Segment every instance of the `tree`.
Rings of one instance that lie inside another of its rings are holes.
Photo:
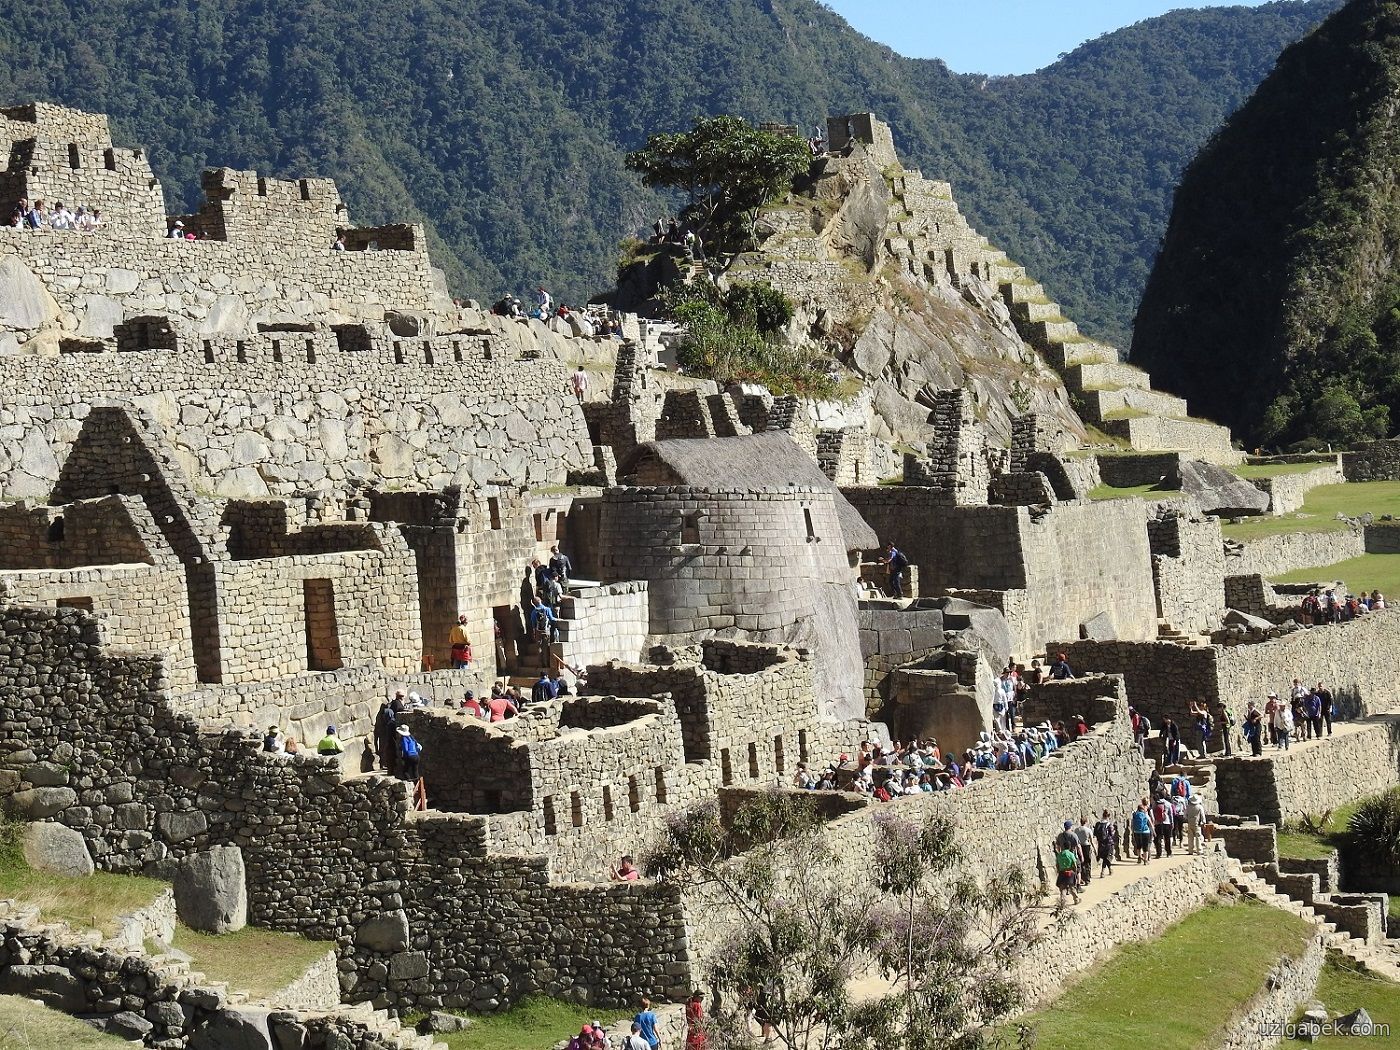
[[[712,918],[726,927],[721,946],[704,974],[718,1001],[706,1032],[715,1050],[740,1050],[754,1045],[746,1014],[757,1001],[785,1050],[976,1050],[1026,1038],[1000,1025],[1019,1002],[1019,990],[1008,975],[1014,954],[1034,939],[1033,908],[1041,893],[1017,869],[992,874],[980,883],[960,873],[952,821],[935,815],[916,822],[887,810],[874,819],[873,864],[857,867],[835,854],[814,800],[803,793],[770,791],[742,804],[726,824],[712,802],[675,817],[646,865],[649,873],[713,902]]]
[[[627,155],[627,166],[640,174],[645,185],[684,191],[688,196],[686,215],[713,250],[739,251],[752,242],[760,209],[791,186],[793,180],[810,166],[810,153],[806,144],[797,137],[758,130],[735,116],[700,118],[689,132],[650,135],[646,147]]]

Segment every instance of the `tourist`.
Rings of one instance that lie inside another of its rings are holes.
[[[577,401],[581,404],[587,400],[587,396],[590,386],[590,379],[582,364],[578,364],[570,379],[572,389]]]
[[[482,718],[486,716],[486,712],[481,703],[476,699],[473,690],[466,690],[461,706],[461,709],[471,716],[477,718]]]
[[[1322,738],[1323,708],[1321,697],[1314,691],[1310,691],[1301,703],[1307,722],[1309,738]]]
[[[548,562],[548,569],[563,586],[567,587],[568,581],[572,574],[572,565],[570,559],[561,552],[558,544],[553,544],[550,549],[550,556]]]
[[[1208,754],[1210,741],[1214,732],[1214,723],[1206,703],[1192,701],[1188,705],[1193,727],[1200,744],[1200,751],[1203,758]]]
[[[1199,796],[1193,794],[1187,799],[1184,810],[1184,819],[1186,827],[1188,853],[1193,855],[1199,852],[1201,844],[1200,833],[1205,820],[1205,809]]]
[[[270,725],[263,739],[262,749],[265,753],[278,754],[285,753],[285,742],[278,726]]]
[[[420,776],[421,745],[413,736],[408,725],[397,725],[399,778],[410,783],[416,783]]]
[[[487,704],[490,723],[498,723],[517,716],[519,712],[519,705],[510,695],[504,693],[500,695],[492,695]]]
[[[1275,748],[1287,751],[1290,747],[1290,740],[1294,727],[1293,715],[1289,705],[1281,703],[1276,703],[1273,719],[1273,725],[1275,733]]]
[[[1181,743],[1180,732],[1174,720],[1169,717],[1164,717],[1160,729],[1159,734],[1163,744],[1164,764],[1170,766],[1179,765],[1181,757]]]
[[[62,201],[57,201],[54,212],[50,219],[50,229],[67,231],[75,229],[74,215]]]
[[[1232,754],[1232,744],[1233,732],[1236,725],[1236,719],[1223,700],[1217,704],[1217,719],[1219,724],[1224,756],[1229,758]]]
[[[535,296],[537,305],[535,314],[540,320],[545,321],[549,318],[552,305],[552,298],[543,285],[537,287]]]
[[[183,221],[176,219],[167,234],[167,239],[178,239],[183,240],[185,237],[185,229]]]
[[[543,703],[556,698],[556,692],[552,681],[547,673],[542,671],[538,680],[532,688],[531,699],[532,703]]]
[[[610,869],[610,877],[612,881],[623,882],[639,881],[641,873],[635,864],[633,857],[629,855],[623,855],[619,865]]]
[[[1008,706],[1014,702],[1015,686],[1009,670],[1003,670],[997,682],[992,704],[994,726],[998,729],[1009,729],[1008,718]]]
[[[550,673],[550,683],[555,699],[571,695],[570,687],[563,676],[563,672],[557,668]]]
[[[1245,740],[1250,744],[1252,757],[1260,757],[1262,753],[1262,742],[1264,727],[1264,715],[1257,707],[1255,701],[1250,700],[1247,705],[1247,711],[1244,722],[1243,733]]]
[[[662,1044],[657,1032],[658,1020],[653,1010],[649,999],[643,998],[641,1002],[641,1009],[633,1020],[638,1032],[650,1050],[654,1050]]]
[[[1066,845],[1057,844],[1057,850],[1055,855],[1056,873],[1056,884],[1059,895],[1058,906],[1062,909],[1066,907],[1066,895],[1071,896],[1074,905],[1079,905],[1078,879],[1081,862],[1076,850]]]
[[[1155,857],[1161,859],[1164,852],[1167,858],[1172,857],[1172,842],[1174,827],[1173,808],[1169,798],[1163,796],[1157,798],[1152,807],[1152,815],[1155,838]]]
[[[1062,652],[1057,655],[1056,661],[1051,669],[1050,676],[1052,680],[1065,680],[1072,679],[1076,677],[1067,659],[1067,654]]]
[[[335,725],[328,725],[324,736],[317,745],[317,754],[322,757],[334,758],[338,760],[344,751],[342,744],[338,737]]]
[[[1326,725],[1327,735],[1331,736],[1333,731],[1334,701],[1332,692],[1325,687],[1323,681],[1318,681],[1313,693],[1319,698],[1322,718]]]
[[[530,612],[530,622],[532,630],[544,646],[558,640],[558,631],[557,622],[554,612],[538,595],[533,600]]]
[[[1104,809],[1100,819],[1095,825],[1093,831],[1097,855],[1100,865],[1100,877],[1111,874],[1113,861],[1118,854],[1118,841],[1119,835],[1117,825],[1110,817],[1110,810]]]
[[[1185,830],[1184,826],[1187,797],[1183,795],[1174,794],[1170,797],[1173,819],[1173,841],[1179,847],[1183,845]]]
[[[346,251],[345,237],[343,232],[337,231],[332,247],[332,250],[336,252],[342,252]]]
[[[88,227],[89,232],[96,232],[103,224],[100,209],[95,208],[90,211],[88,219]]]
[[[1277,746],[1276,713],[1282,704],[1278,694],[1270,691],[1267,695],[1263,714],[1270,744]]]
[[[374,745],[377,752],[381,770],[393,774],[395,766],[395,756],[398,749],[396,732],[399,710],[386,700],[377,714],[374,727]],[[401,689],[394,698],[401,701],[405,694]]]
[[[694,989],[685,1004],[685,1017],[686,1029],[685,1046],[686,1050],[704,1050],[706,1043],[706,1038],[704,1027],[703,997],[700,989]]]
[[[621,1050],[650,1050],[649,1045],[641,1033],[641,1026],[634,1021],[630,1027],[630,1033],[623,1039]]]
[[[903,599],[903,585],[909,564],[908,560],[904,554],[898,550],[892,541],[886,544],[886,553],[882,563],[887,566],[888,581],[887,590],[888,596],[898,599]]]
[[[452,669],[470,669],[473,655],[467,627],[468,616],[463,612],[457,618],[457,622],[452,627],[449,635],[450,655]]]
[[[1148,801],[1144,798],[1132,814],[1130,822],[1133,842],[1134,854],[1139,864],[1147,864],[1152,841],[1152,821],[1148,808]]]
[[[1074,829],[1074,833],[1079,843],[1079,852],[1081,859],[1081,880],[1083,885],[1087,887],[1091,881],[1092,859],[1094,854],[1093,843],[1093,832],[1089,824],[1089,817],[1085,814],[1081,819],[1079,825]]]

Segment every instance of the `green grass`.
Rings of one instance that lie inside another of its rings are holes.
[[[67,1015],[49,1008],[35,1001],[16,996],[2,995],[0,999],[0,1047],[8,1050],[114,1050],[133,1045],[125,1040],[99,1032]]]
[[[1305,473],[1331,464],[1324,462],[1243,464],[1226,468],[1238,476],[1247,479],[1266,478]]]
[[[1274,578],[1274,583],[1308,583],[1321,580],[1344,580],[1353,592],[1380,590],[1389,599],[1390,595],[1400,593],[1400,554],[1367,554],[1329,565],[1295,570]]]
[[[1400,481],[1349,483],[1321,486],[1308,491],[1301,511],[1276,517],[1264,516],[1249,518],[1239,524],[1224,524],[1221,529],[1227,537],[1242,541],[1289,532],[1324,532],[1347,529],[1346,523],[1335,519],[1339,512],[1355,518],[1369,511],[1378,518],[1385,513],[1400,517]]]
[[[75,927],[98,929],[108,936],[117,932],[116,919],[150,904],[169,885],[156,879],[99,872],[85,878],[64,877],[35,871],[24,861],[20,845],[24,824],[8,823],[0,826],[0,898],[17,900],[39,907],[42,916],[50,921],[63,921]]]
[[[1305,948],[1314,927],[1296,916],[1256,903],[1244,902],[1229,906],[1208,906],[1187,917],[1150,942],[1125,945],[1071,987],[1055,1004],[1026,1018],[1037,1027],[1036,1050],[1141,1050],[1196,1050],[1218,1046],[1220,1032],[1265,985],[1268,972],[1281,956],[1299,956]]]
[[[582,1025],[597,1019],[609,1024],[618,1018],[617,1011],[602,1011],[543,997],[528,997],[510,1010],[496,1014],[477,1016],[470,1028],[464,1032],[437,1036],[453,1050],[550,1050],[558,1042],[578,1033]]]
[[[1365,799],[1360,799],[1332,810],[1321,834],[1316,834],[1302,830],[1296,823],[1288,825],[1277,834],[1279,856],[1300,859],[1321,859],[1343,846],[1349,819]]]
[[[1363,1006],[1374,1023],[1391,1025],[1390,1038],[1375,1036],[1365,1038],[1336,1035],[1326,1035],[1311,1045],[1324,1048],[1395,1047],[1400,1044],[1400,984],[1361,971],[1351,961],[1331,952],[1319,980],[1316,998],[1326,1006],[1330,1015],[1344,1014]]]
[[[1138,497],[1148,499],[1163,499],[1180,498],[1182,494],[1179,489],[1160,488],[1157,484],[1149,484],[1127,487],[1118,487],[1102,484],[1087,493],[1090,500],[1111,500]]]
[[[233,933],[218,935],[204,934],[179,926],[172,946],[192,957],[191,967],[214,980],[227,983],[233,989],[261,998],[280,990],[303,975],[308,968],[334,947],[333,943],[313,941],[297,935],[249,927]]]

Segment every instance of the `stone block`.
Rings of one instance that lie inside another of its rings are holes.
[[[1221,467],[1198,460],[1186,460],[1180,466],[1180,481],[1182,491],[1196,500],[1205,513],[1228,517],[1265,513],[1269,507],[1269,496],[1253,485]]]
[[[78,803],[77,794],[69,787],[40,787],[17,792],[9,796],[7,806],[14,815],[25,819],[38,820],[54,816]]]
[[[29,824],[25,829],[23,840],[23,852],[26,862],[36,870],[67,877],[85,877],[94,873],[95,867],[84,837],[78,832],[61,824],[44,822]]]
[[[244,1007],[225,1007],[190,1038],[189,1050],[275,1050],[268,1024],[268,1011]]]
[[[409,946],[409,926],[406,913],[400,909],[385,915],[373,917],[360,924],[356,932],[355,941],[357,946],[380,952],[400,952]]]
[[[20,964],[11,966],[0,974],[0,993],[22,996],[35,999],[54,1009],[69,1013],[76,1013],[84,1010],[88,1005],[82,982],[67,969],[61,966]]]
[[[244,863],[241,850],[235,846],[219,846],[183,859],[179,864],[173,886],[179,919],[195,930],[216,934],[237,931],[247,924],[247,895]]]
[[[404,951],[391,956],[389,963],[389,980],[411,980],[428,976],[429,970],[427,955],[423,952],[409,951]]]
[[[157,827],[162,836],[170,843],[178,843],[194,837],[207,830],[207,819],[203,813],[198,811],[160,813],[157,817]]]
[[[1109,613],[1102,612],[1078,625],[1081,640],[1104,641],[1111,641],[1116,640],[1116,630]]]
[[[22,779],[35,787],[42,787],[65,786],[69,781],[69,775],[66,767],[50,762],[39,762],[26,767],[23,772]]]

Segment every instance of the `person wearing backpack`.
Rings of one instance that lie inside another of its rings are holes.
[[[1130,823],[1132,831],[1134,854],[1139,864],[1147,864],[1152,840],[1152,821],[1147,800],[1143,799],[1132,815]]]
[[[1064,909],[1066,894],[1072,896],[1074,906],[1080,904],[1080,897],[1078,893],[1078,874],[1079,860],[1076,851],[1066,846],[1057,851],[1055,858],[1057,875],[1056,883],[1059,894],[1059,906]]]
[[[1188,852],[1193,855],[1200,852],[1201,842],[1201,829],[1206,817],[1205,808],[1199,796],[1193,794],[1187,799],[1184,809],[1184,819],[1186,827]]]
[[[1174,794],[1171,799],[1173,819],[1173,838],[1177,846],[1183,846],[1185,815],[1187,796]]]
[[[1112,874],[1112,865],[1117,849],[1118,827],[1110,818],[1110,810],[1104,809],[1100,820],[1094,825],[1093,834],[1096,845],[1097,856],[1100,863],[1100,877]]]
[[[421,745],[416,741],[407,725],[400,724],[397,728],[399,755],[399,778],[410,783],[416,783],[420,776]]]
[[[1164,851],[1167,858],[1172,857],[1172,840],[1174,825],[1173,809],[1170,801],[1165,795],[1155,801],[1152,808],[1152,816],[1155,834],[1155,857],[1161,859]]]

